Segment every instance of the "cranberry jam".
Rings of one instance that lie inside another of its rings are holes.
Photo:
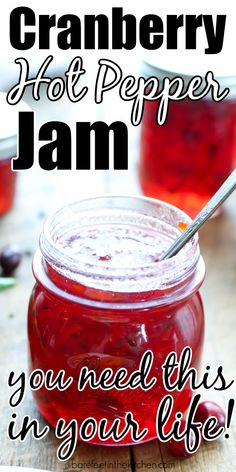
[[[28,105],[22,100],[16,105],[12,106],[7,103],[7,95],[0,91],[0,216],[9,211],[13,206],[16,188],[16,172],[11,171],[11,162],[12,158],[16,157],[17,151],[17,140],[18,118],[18,111],[29,111],[30,109]]]
[[[163,200],[180,208],[194,218],[222,184],[233,169],[236,155],[236,96],[235,91],[236,79],[224,77],[219,82],[222,91],[226,86],[230,86],[231,93],[223,100],[215,103],[209,94],[200,100],[192,100],[188,98],[178,101],[170,100],[166,123],[161,126],[156,124],[156,115],[158,107],[158,101],[150,101],[145,103],[141,132],[139,177],[142,190],[145,195]],[[147,63],[145,69],[147,75],[157,76],[162,81],[163,77],[181,76],[187,84],[191,76],[160,69]]]
[[[67,422],[76,418],[79,427],[89,415],[98,421],[106,417],[109,428],[118,417],[121,430],[125,425],[125,414],[131,412],[141,428],[149,428],[144,441],[156,438],[156,414],[158,406],[166,392],[162,380],[162,365],[170,351],[176,351],[179,355],[186,345],[192,348],[192,365],[198,369],[203,344],[204,320],[202,301],[198,291],[204,276],[204,264],[199,252],[197,236],[176,256],[168,260],[159,262],[160,255],[180,233],[179,223],[189,224],[191,219],[175,207],[148,198],[120,197],[100,197],[81,201],[61,209],[47,220],[40,238],[40,249],[36,254],[33,265],[36,282],[29,304],[28,325],[30,369],[42,369],[44,373],[51,368],[57,374],[61,369],[74,380],[66,391],[40,389],[34,392],[35,400],[41,413],[54,428],[59,418],[64,418]],[[109,390],[98,389],[94,390],[87,384],[83,391],[78,391],[78,379],[83,366],[95,370],[98,378],[104,368],[111,368],[114,374],[121,368],[125,368],[129,374],[138,369],[142,355],[148,350],[152,350],[154,358],[150,374],[158,379],[150,390],[145,391],[141,388],[120,390],[113,388]],[[181,392],[174,391],[174,410],[169,422],[170,427],[176,411],[185,412],[191,399],[191,392],[187,384]],[[132,437],[129,433],[118,443],[108,439],[103,444],[132,444]],[[97,444],[101,442],[97,435],[90,441]]]

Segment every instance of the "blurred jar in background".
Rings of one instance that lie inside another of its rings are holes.
[[[139,173],[141,187],[145,195],[157,198],[177,206],[194,218],[231,172],[236,154],[236,92],[236,77],[231,76],[219,78],[214,74],[221,86],[222,92],[225,87],[230,87],[230,92],[226,98],[220,102],[214,102],[210,95],[198,101],[192,101],[187,98],[180,101],[170,101],[167,119],[164,125],[156,125],[156,114],[158,106],[158,101],[146,102],[142,123],[141,134],[141,151]],[[187,85],[193,75],[184,75],[157,68],[149,63],[144,63],[144,75],[148,77],[155,76],[160,80],[160,85],[164,77],[172,78],[181,75]]]
[[[6,100],[6,94],[0,91],[0,216],[7,212],[12,208],[14,200],[16,184],[16,172],[11,171],[11,158],[16,156],[17,150],[17,140],[18,118],[18,111],[29,111],[30,109],[26,103],[22,101],[17,106],[9,106]]]

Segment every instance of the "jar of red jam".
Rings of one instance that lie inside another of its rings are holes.
[[[16,173],[11,170],[11,159],[17,155],[17,140],[18,118],[18,111],[26,111],[30,109],[25,102],[21,101],[18,105],[12,106],[9,105],[6,100],[6,94],[0,91],[0,216],[2,215],[11,209],[13,205],[16,187]]]
[[[230,94],[220,102],[213,101],[210,93],[200,100],[193,101],[188,98],[178,101],[170,100],[167,119],[164,125],[158,125],[155,120],[158,107],[158,101],[146,101],[141,130],[141,141],[139,175],[141,187],[145,195],[161,199],[178,207],[194,218],[202,208],[218,189],[233,169],[236,155],[236,76],[218,77],[214,74],[218,81],[223,91],[226,87],[230,87]],[[197,61],[198,69],[192,68],[196,73],[190,74],[179,71],[184,62],[180,60],[179,69],[177,64],[175,73],[150,63],[144,63],[144,74],[149,77],[154,76],[158,78],[161,84],[164,77],[172,79],[177,76],[181,76],[186,86],[194,75],[202,75],[199,73],[200,65]],[[167,67],[168,59],[164,62],[160,58],[160,63]],[[186,59],[185,70],[190,69]],[[211,70],[206,64],[205,71]],[[200,88],[195,94],[200,93]]]
[[[77,421],[78,429],[88,417],[94,417],[98,424],[105,417],[109,427],[119,418],[121,431],[125,426],[125,414],[131,411],[141,430],[149,428],[144,442],[156,437],[156,414],[160,402],[167,393],[162,382],[162,365],[170,352],[175,351],[178,357],[187,345],[192,349],[192,366],[198,369],[202,350],[204,330],[204,318],[202,302],[198,290],[204,278],[204,264],[199,251],[197,236],[181,250],[179,254],[169,260],[159,261],[160,254],[177,238],[183,226],[190,223],[190,218],[174,206],[153,199],[138,197],[109,197],[91,198],[62,208],[47,220],[40,238],[40,248],[34,257],[33,270],[36,280],[29,305],[28,324],[30,371],[41,369],[44,373],[52,369],[56,376],[61,370],[74,379],[69,388],[62,392],[57,389],[48,390],[43,386],[34,392],[36,404],[44,418],[55,427],[59,418]],[[146,391],[141,388],[123,390],[98,388],[94,390],[87,384],[84,390],[78,391],[78,381],[82,367],[94,370],[98,379],[103,370],[110,367],[113,376],[121,368],[126,368],[128,376],[138,369],[143,355],[148,350],[153,351],[153,363],[149,376],[157,379],[154,386]],[[191,400],[191,390],[187,384],[181,391],[173,391],[174,407],[167,428],[172,424],[176,411],[185,412]],[[120,442],[116,443],[111,439],[102,442],[96,433],[89,442],[97,444],[133,444],[132,438],[129,432]]]

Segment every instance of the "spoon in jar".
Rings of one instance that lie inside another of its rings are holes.
[[[161,255],[159,259],[160,261],[171,258],[171,257],[176,255],[183,247],[194,235],[205,222],[205,221],[209,219],[216,210],[231,194],[236,188],[236,170],[234,170],[214,195],[203,208],[197,216],[182,234],[177,239],[169,248],[166,252]]]

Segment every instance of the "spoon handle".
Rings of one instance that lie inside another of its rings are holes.
[[[214,195],[203,208],[197,216],[192,222],[189,226],[181,235],[170,247],[165,253],[161,255],[160,260],[164,260],[170,258],[178,253],[182,248],[191,238],[199,229],[204,223],[216,210],[230,195],[236,188],[236,170],[234,170]]]

